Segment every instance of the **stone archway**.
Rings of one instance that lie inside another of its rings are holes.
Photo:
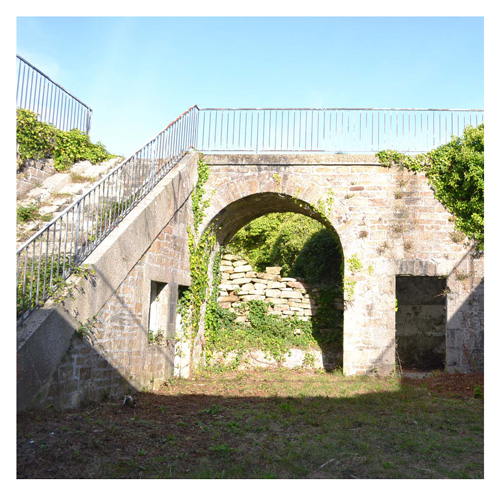
[[[370,167],[307,165],[307,161],[296,165],[274,162],[272,157],[237,158],[235,163],[231,163],[232,158],[204,157],[209,164],[214,160],[208,180],[204,187],[210,199],[210,204],[200,228],[201,232],[212,226],[217,228],[217,239],[219,246],[232,237],[239,228],[259,216],[272,212],[297,212],[319,220],[337,236],[345,257],[345,276],[344,347],[343,366],[345,375],[373,373],[385,375],[393,371],[395,364],[395,275],[386,258],[378,253],[375,244],[381,244],[370,237],[365,239],[362,233],[367,233],[367,224],[372,221],[375,230],[380,213],[379,205],[392,212],[392,204],[380,198],[380,191],[367,193],[373,198],[359,196],[364,187],[354,185],[361,168],[384,175],[383,181],[392,189],[394,182],[392,173],[370,164]],[[361,205],[370,205],[366,211]]]
[[[228,259],[239,261],[234,271],[234,284],[231,276],[227,275],[229,267],[233,268],[232,263],[223,261],[220,277],[223,281],[223,285],[232,287],[230,292],[223,292],[227,297],[219,297],[221,307],[249,325],[248,318],[237,311],[248,309],[247,300],[257,300],[273,315],[285,320],[295,313],[297,320],[305,321],[306,337],[311,339],[310,351],[293,348],[293,356],[285,361],[285,365],[291,367],[301,366],[304,359],[315,359],[314,366],[323,368],[329,371],[338,368],[342,361],[343,309],[343,289],[342,272],[344,259],[340,239],[330,222],[316,210],[304,201],[281,193],[266,192],[247,196],[231,203],[209,221],[207,227],[215,229],[217,241],[214,253],[221,247],[225,247],[237,232],[251,222],[267,214],[276,213],[294,213],[316,220],[322,228],[332,236],[329,240],[331,261],[325,263],[325,275],[330,277],[325,281],[307,281],[302,273],[296,281],[290,274],[280,275],[280,268],[264,268],[257,272],[239,257],[232,255]],[[252,351],[251,355],[247,362],[256,361],[256,357],[266,356]],[[262,361],[265,367],[270,361]],[[238,298],[241,291],[242,298]]]

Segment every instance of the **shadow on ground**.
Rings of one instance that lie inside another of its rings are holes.
[[[97,403],[78,410],[41,410],[24,412],[18,415],[18,478],[368,478],[483,478],[483,401],[475,387],[482,387],[482,375],[461,376],[465,392],[434,392],[429,384],[439,385],[439,376],[404,382],[397,378],[343,377],[339,375],[276,371],[272,373],[263,371],[255,374],[226,374],[193,380],[176,380],[159,392],[135,394],[135,405],[123,404],[122,400]],[[447,376],[441,375],[442,385]]]

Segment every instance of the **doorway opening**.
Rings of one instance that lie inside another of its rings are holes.
[[[396,345],[397,361],[403,370],[413,370],[424,371],[441,370],[445,368],[446,343],[446,281],[445,277],[396,276],[396,298],[397,302],[396,321]]]

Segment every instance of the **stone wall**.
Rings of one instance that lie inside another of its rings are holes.
[[[177,295],[178,287],[190,285],[190,270],[187,228],[192,222],[190,195],[196,181],[197,155],[192,154],[186,156],[131,212],[125,219],[84,262],[96,270],[92,280],[74,279],[73,299],[56,305],[49,300],[43,308],[34,312],[18,330],[17,368],[18,386],[18,411],[30,406],[53,404],[57,407],[72,407],[87,401],[94,401],[106,396],[117,397],[146,388],[157,388],[164,381],[173,376],[175,357],[175,338]],[[155,297],[159,300],[161,325],[150,320],[150,312],[156,310]]]
[[[375,373],[385,375],[394,370],[396,341],[395,332],[396,277],[401,276],[446,277],[446,370],[451,371],[468,371],[482,365],[482,351],[484,334],[483,293],[484,262],[482,254],[475,251],[473,242],[456,232],[452,216],[437,199],[425,175],[397,167],[382,167],[374,155],[228,154],[205,155],[205,161],[213,165],[205,191],[213,194],[204,225],[216,224],[220,227],[219,240],[222,246],[242,227],[253,219],[271,212],[298,212],[321,221],[338,236],[345,259],[345,277],[349,286],[344,287],[346,306],[344,313],[344,374],[349,375]],[[349,259],[356,259],[362,267],[350,269]]]
[[[305,155],[205,155],[205,161],[212,164],[210,177],[204,189],[212,197],[201,229],[216,225],[218,242],[221,246],[245,224],[266,213],[291,211],[305,214],[322,221],[339,238],[344,256],[345,271],[344,350],[343,366],[345,375],[376,373],[383,375],[391,373],[395,368],[396,280],[398,276],[446,277],[446,367],[448,371],[469,371],[481,367],[484,351],[484,261],[471,242],[456,233],[452,216],[437,200],[425,176],[396,168],[382,168],[373,157]],[[196,156],[194,152],[184,158],[86,260],[97,271],[94,282],[81,284],[82,292],[75,293],[75,299],[62,305],[48,303],[30,317],[27,323],[18,328],[17,364],[18,368],[18,410],[35,401],[63,406],[73,406],[86,399],[95,399],[105,394],[118,395],[130,390],[154,387],[173,374],[173,312],[178,286],[190,284],[187,226],[193,223],[189,198],[197,179]],[[225,259],[222,305],[261,296],[274,306],[274,313],[307,317],[314,312],[314,302],[308,288],[279,277],[276,270],[259,275],[237,260]],[[166,320],[165,343],[149,343],[148,337],[152,282],[166,284],[165,307],[171,311]],[[82,338],[74,335],[79,324],[88,325],[90,333]],[[202,339],[195,347],[195,358],[200,357]],[[352,267],[348,264],[353,258],[361,265]],[[240,286],[237,293],[226,286]]]
[[[25,160],[22,166],[17,168],[16,173],[16,198],[20,198],[38,185],[42,184],[49,177],[57,173],[55,168],[53,159],[44,159],[42,160]]]
[[[221,281],[219,287],[218,303],[222,308],[230,310],[236,314],[236,322],[247,323],[247,313],[242,306],[252,300],[259,300],[268,303],[268,313],[284,318],[294,317],[299,320],[310,321],[318,310],[317,299],[318,289],[297,278],[287,277],[280,277],[281,267],[267,267],[265,272],[255,272],[250,264],[240,256],[229,254],[224,254],[220,263]],[[249,367],[260,367],[279,366],[292,369],[300,367],[331,370],[338,367],[342,360],[342,352],[337,349],[329,348],[326,350],[318,345],[305,351],[294,347],[281,362],[272,359],[262,351],[256,350],[246,353],[240,360],[238,369],[243,370]],[[235,353],[224,354],[220,353],[214,353],[214,364],[230,364],[235,357]],[[344,306],[343,299],[334,299],[333,307],[343,310]]]
[[[88,334],[83,336],[74,335],[70,348],[50,381],[39,396],[40,401],[60,407],[74,406],[86,401],[98,400],[104,396],[116,397],[145,388],[156,389],[174,375],[176,305],[178,284],[189,285],[189,259],[186,230],[188,211],[185,205],[161,232],[93,320],[89,323]],[[159,327],[150,332],[150,320],[151,304],[157,296],[155,289],[157,283],[165,284],[162,294],[158,296],[165,310],[160,333],[161,339],[157,340]]]
[[[269,303],[269,313],[284,317],[295,316],[299,319],[310,320],[317,308],[314,296],[318,290],[297,279],[280,276],[281,267],[267,267],[265,273],[254,271],[247,261],[235,255],[225,254],[222,258],[220,266],[221,274],[221,282],[219,286],[219,296],[218,301],[221,307],[233,311],[238,315],[236,321],[244,322],[246,318],[241,309],[241,304],[253,300],[260,300]]]

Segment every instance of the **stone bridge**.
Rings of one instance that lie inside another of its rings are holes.
[[[343,370],[346,375],[391,373],[395,368],[396,309],[403,309],[410,323],[437,307],[444,316],[446,370],[464,372],[482,364],[483,348],[484,263],[469,241],[456,234],[451,214],[436,200],[425,175],[396,168],[383,168],[372,155],[322,154],[211,154],[203,157],[212,168],[205,189],[211,202],[201,229],[216,228],[218,245],[224,244],[242,227],[255,218],[271,212],[298,212],[319,220],[338,237],[346,263],[353,256],[363,265],[353,270],[345,265],[345,275],[353,285],[351,295],[345,297]],[[97,271],[92,279],[73,278],[74,298],[61,304],[50,302],[34,313],[18,330],[18,409],[51,403],[60,407],[72,406],[107,395],[116,396],[145,388],[154,388],[175,375],[187,376],[190,366],[201,360],[203,339],[193,348],[193,357],[176,343],[178,293],[191,284],[187,228],[193,221],[191,195],[197,179],[198,152],[190,152],[174,167],[85,261]],[[165,342],[161,345],[149,342],[148,335],[152,322],[160,322],[165,333]],[[441,291],[433,296],[425,296],[425,288]]]

